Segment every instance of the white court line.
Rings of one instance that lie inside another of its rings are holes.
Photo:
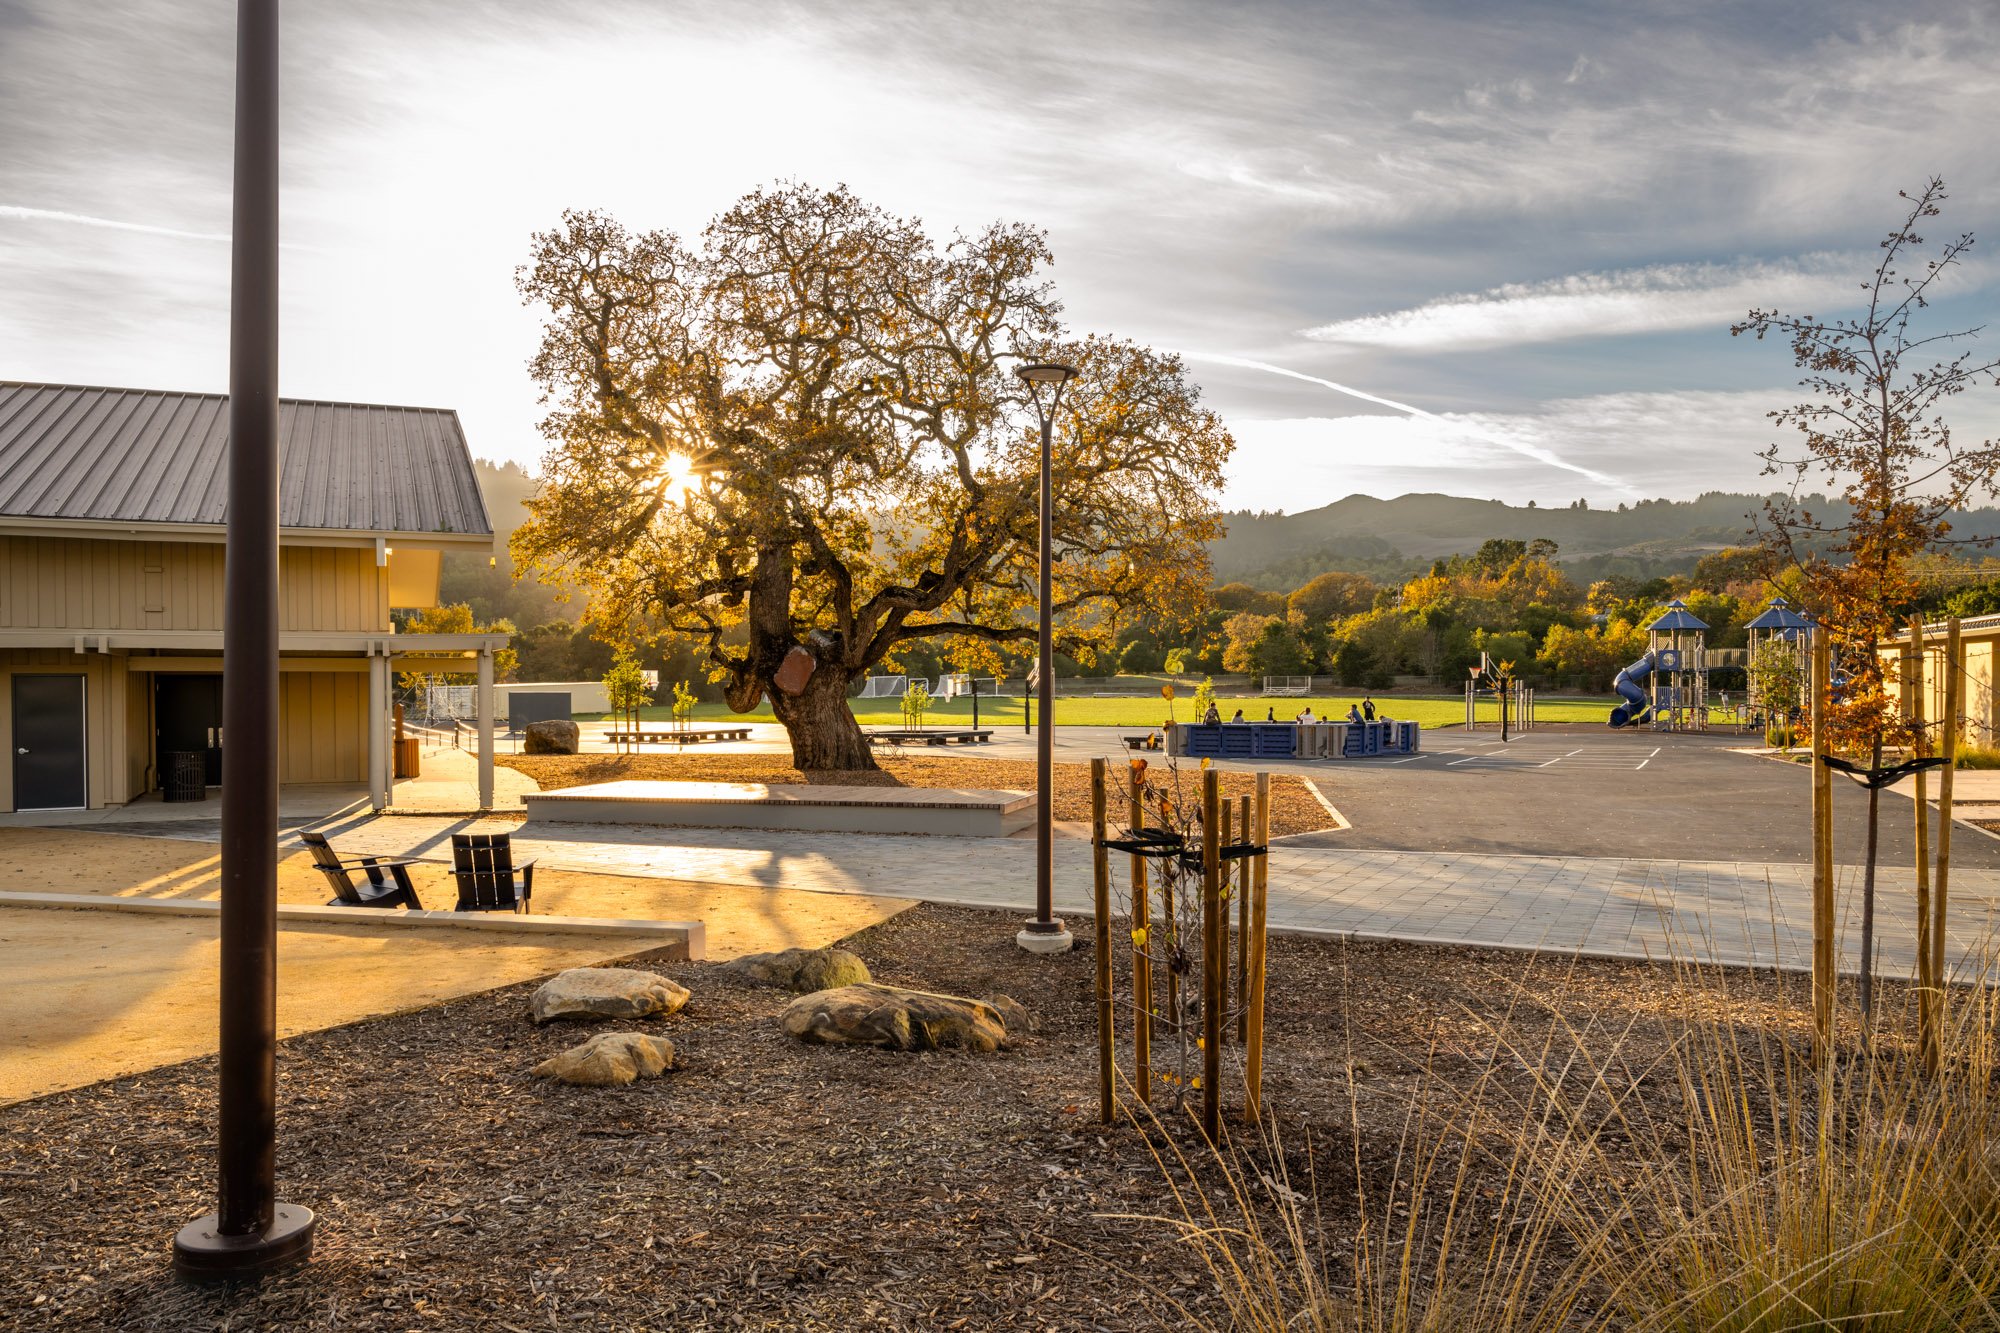
[[[1636,766],[1635,771],[1641,770],[1649,763],[1652,756],[1650,755],[1644,760],[1643,760]]]
[[[1535,767],[1546,767],[1559,762],[1563,759],[1582,753],[1581,749],[1573,750],[1564,755],[1560,755],[1542,764]]]
[[[1649,754],[1648,759],[1658,755],[1663,747],[1657,747]]]

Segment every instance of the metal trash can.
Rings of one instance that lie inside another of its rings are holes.
[[[164,754],[161,778],[162,800],[169,802],[202,801],[206,799],[206,755],[199,751],[171,751]]]

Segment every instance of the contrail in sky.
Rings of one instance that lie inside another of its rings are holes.
[[[1417,417],[1437,422],[1451,429],[1471,435],[1547,465],[1587,478],[1601,485],[1635,494],[1631,486],[1617,478],[1565,460],[1547,449],[1488,432],[1466,422],[1452,420],[1416,406],[1374,394],[1326,379],[1267,363],[1229,355],[1184,352],[1187,359],[1256,370],[1315,384],[1355,398],[1384,406]]]
[[[0,219],[54,222],[139,233],[194,241],[227,243],[230,239],[229,233],[199,233],[149,224],[123,221],[61,211],[0,204]]]

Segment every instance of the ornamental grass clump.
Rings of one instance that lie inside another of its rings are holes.
[[[1951,991],[1942,1073],[1925,1076],[1916,1046],[1889,1039],[1915,1022],[1884,1024],[1871,1055],[1847,1048],[1824,1060],[1814,1052],[1806,988],[1795,984],[1777,1009],[1748,994],[1739,973],[1678,964],[1669,998],[1617,1023],[1571,1015],[1560,980],[1525,978],[1506,1014],[1489,1020],[1471,1011],[1417,1072],[1394,1136],[1367,1128],[1349,1078],[1353,1162],[1290,1165],[1272,1114],[1243,1141],[1182,1153],[1172,1133],[1148,1133],[1179,1215],[1167,1220],[1210,1277],[1226,1318],[1186,1316],[1197,1327],[1326,1333],[1519,1333],[1526,1330],[1641,1330],[1645,1333],[1772,1333],[1809,1329],[1869,1333],[1946,1333],[2000,1327],[2000,1178],[1996,1178],[1995,1006],[1990,969]],[[1470,1077],[1463,1057],[1482,1052]]]

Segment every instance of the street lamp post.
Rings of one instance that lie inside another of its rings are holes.
[[[1053,739],[1052,530],[1053,526],[1052,425],[1065,385],[1079,373],[1074,367],[1049,362],[1017,367],[1016,374],[1026,384],[1038,414],[1041,431],[1039,466],[1039,607],[1036,693],[1039,713],[1037,734],[1037,887],[1036,914],[1016,936],[1018,945],[1033,953],[1057,953],[1069,950],[1073,937],[1053,913]],[[1049,389],[1046,404],[1042,393],[1045,386]]]
[[[224,727],[230,749],[222,794],[220,846],[218,1209],[184,1226],[175,1237],[172,1262],[180,1275],[199,1279],[241,1279],[274,1271],[310,1257],[315,1220],[310,1210],[275,1199],[275,1014],[278,637],[278,108],[278,0],[239,0],[236,69],[224,626]]]

